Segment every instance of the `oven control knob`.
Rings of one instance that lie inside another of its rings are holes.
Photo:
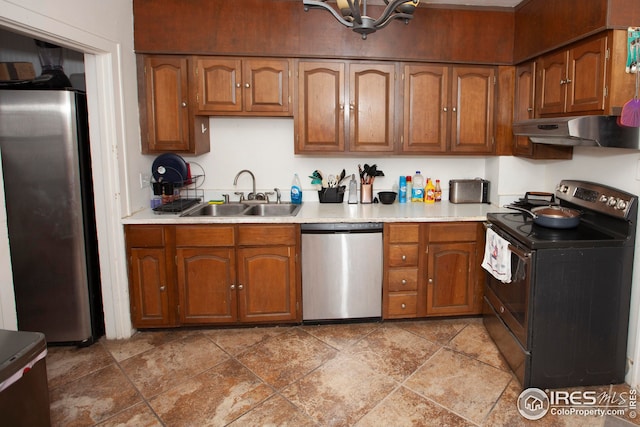
[[[619,199],[616,204],[615,208],[619,210],[624,210],[626,209],[628,205],[627,201],[620,199]]]
[[[618,200],[614,197],[610,197],[608,200],[607,205],[611,207],[615,207],[617,203]]]
[[[567,193],[569,189],[568,185],[559,185],[557,190],[563,193]]]
[[[608,197],[606,195],[602,194],[599,198],[599,202],[604,203],[606,203],[608,201]]]

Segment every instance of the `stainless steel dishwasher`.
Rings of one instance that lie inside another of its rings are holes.
[[[314,223],[301,225],[302,241],[301,255],[302,259],[303,321],[313,321],[348,319],[381,318],[383,253],[382,223]]]

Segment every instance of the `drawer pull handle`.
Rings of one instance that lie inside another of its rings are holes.
[[[402,303],[401,306],[402,309],[405,309],[406,308],[406,304],[404,303]]]
[[[404,261],[407,259],[406,256],[407,255],[402,255],[401,259]]]
[[[407,280],[406,279],[402,279],[401,283],[402,285],[406,285],[407,284]]]

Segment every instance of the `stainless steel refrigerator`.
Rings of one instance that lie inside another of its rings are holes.
[[[48,342],[61,343],[90,344],[103,334],[104,330],[90,160],[86,98],[85,93],[71,90],[0,90],[0,150],[6,205],[8,233],[19,330],[43,332]]]

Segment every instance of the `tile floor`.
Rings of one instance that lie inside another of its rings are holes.
[[[538,421],[527,421],[518,413],[515,403],[521,389],[490,339],[479,318],[420,321],[232,329],[201,329],[139,332],[127,340],[101,340],[88,348],[50,347],[47,359],[52,423],[56,426],[304,426],[618,426],[634,425],[620,418],[549,415]],[[603,392],[629,392],[628,386],[617,385],[596,388]]]

